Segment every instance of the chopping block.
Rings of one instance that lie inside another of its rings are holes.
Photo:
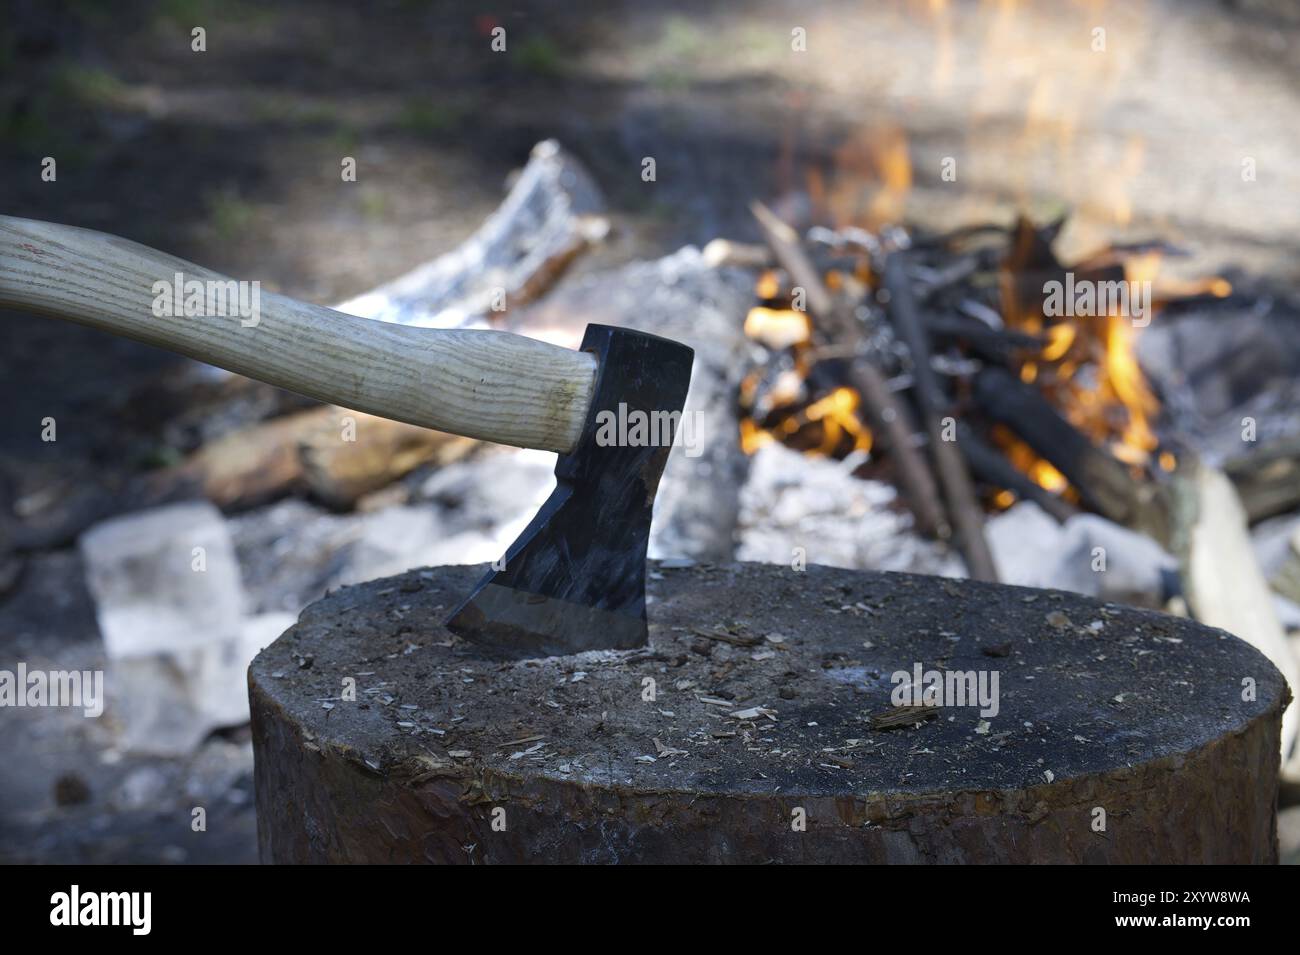
[[[482,573],[478,567],[435,567],[341,589],[306,608],[298,623],[258,656],[249,670],[260,858],[267,863],[1003,863],[1265,863],[1277,861],[1276,806],[1281,712],[1290,694],[1280,674],[1261,654],[1234,636],[1187,620],[1057,592],[923,576],[753,564],[671,566],[652,562],[648,569],[649,647],[532,659],[504,659],[452,635],[441,622]]]

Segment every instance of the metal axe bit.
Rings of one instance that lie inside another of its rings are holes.
[[[679,343],[645,333],[589,324],[580,349],[597,357],[596,385],[581,439],[573,451],[559,457],[555,469],[556,489],[505,555],[503,569],[490,572],[447,621],[448,629],[473,641],[515,654],[537,656],[580,652],[593,649],[638,647],[648,642],[645,603],[645,564],[654,498],[680,419],[689,385],[694,350]]]
[[[222,304],[242,297],[230,278],[124,239],[73,227],[0,216],[0,305],[60,317],[171,350],[326,402],[456,434],[522,447],[557,451],[556,490],[506,555],[503,569],[490,574],[447,623],[457,634],[513,655],[560,654],[598,648],[629,648],[646,643],[644,580],[646,550],[654,497],[684,405],[694,353],[686,345],[634,331],[591,324],[579,352],[498,331],[420,329],[367,320],[267,292],[255,297],[257,314],[229,314]],[[184,300],[180,315],[171,305]]]

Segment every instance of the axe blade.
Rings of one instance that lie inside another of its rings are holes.
[[[505,555],[503,569],[491,571],[446,622],[451,631],[473,642],[513,656],[532,657],[575,653],[595,649],[624,649],[645,645],[648,636],[645,611],[645,561],[655,494],[684,410],[694,351],[685,345],[643,332],[600,325],[588,325],[581,348],[597,358],[596,380],[583,434],[574,450],[558,458],[555,469],[556,489]]]

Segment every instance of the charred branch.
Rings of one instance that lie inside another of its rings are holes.
[[[983,531],[983,512],[965,461],[954,443],[945,439],[942,419],[949,414],[949,404],[931,365],[931,353],[925,330],[899,253],[888,258],[885,268],[885,286],[889,292],[889,313],[899,337],[907,346],[912,358],[915,392],[929,438],[930,452],[969,572],[974,578],[993,581],[997,579],[994,561]]]
[[[864,338],[860,325],[848,309],[843,308],[829,292],[793,230],[762,204],[755,202],[751,208],[776,259],[789,275],[793,284],[804,289],[817,336],[822,341],[844,346],[853,356],[849,364],[849,382],[860,394],[872,428],[887,441],[902,493],[913,513],[918,530],[925,534],[945,536],[948,528],[935,479],[923,455],[914,445],[915,428],[910,414],[892,392],[884,375],[863,352]]]

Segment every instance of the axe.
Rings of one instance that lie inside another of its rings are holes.
[[[578,352],[501,331],[421,329],[367,320],[272,293],[245,294],[239,310],[241,285],[223,276],[131,241],[83,229],[0,215],[0,306],[44,313],[158,346],[319,400],[429,428],[508,445],[557,451],[556,488],[534,519],[446,622],[453,633],[511,656],[539,656],[645,645],[647,638],[644,581],[646,552],[654,499],[687,394],[694,351],[680,343],[633,330],[590,324]],[[612,424],[651,420],[658,426],[620,429]]]

